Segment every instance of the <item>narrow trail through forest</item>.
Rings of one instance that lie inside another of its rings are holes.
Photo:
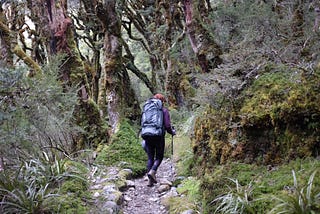
[[[124,202],[122,208],[123,214],[168,214],[169,212],[163,204],[163,200],[167,197],[173,196],[177,196],[176,188],[172,187],[172,183],[175,179],[175,169],[173,161],[169,158],[164,160],[158,169],[157,176],[157,181],[159,182],[152,187],[148,187],[147,184],[148,182],[146,176],[132,180],[135,184],[123,193],[124,197]]]

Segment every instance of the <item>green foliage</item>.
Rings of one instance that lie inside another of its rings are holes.
[[[177,190],[179,194],[183,194],[188,196],[191,201],[198,201],[200,198],[200,181],[193,177],[189,177],[188,179],[183,180],[181,184],[178,186]]]
[[[57,65],[54,64],[45,68],[46,73],[28,79],[25,74],[27,71],[26,67],[19,70],[12,70],[1,67],[0,75],[0,98],[1,102],[0,109],[0,136],[1,134],[0,142],[1,146],[0,151],[1,157],[5,159],[7,163],[19,165],[19,161],[39,156],[43,150],[49,153],[56,149],[50,149],[52,147],[70,154],[71,150],[71,135],[79,132],[72,121],[74,107],[77,100],[77,95],[75,90],[71,88],[64,88],[58,80]]]
[[[299,197],[303,198],[304,204],[317,203],[320,186],[320,177],[314,174],[315,169],[320,168],[320,162],[316,159],[310,158],[308,159],[299,159],[292,161],[288,164],[275,167],[254,165],[255,164],[246,164],[233,162],[229,164],[215,167],[212,171],[207,170],[206,174],[198,178],[201,180],[200,190],[204,207],[204,213],[210,213],[231,209],[240,208],[243,204],[243,209],[249,209],[243,213],[251,212],[256,213],[265,213],[272,210],[281,201],[277,200],[269,200],[276,196],[284,202],[291,203],[295,201],[286,197],[296,198],[295,202],[299,201]],[[293,183],[290,175],[292,170],[300,173],[295,178]],[[312,209],[316,210],[319,208],[313,205]],[[279,208],[285,208],[282,202]],[[312,175],[309,178],[304,175]],[[215,204],[212,202],[220,202]],[[309,200],[311,202],[305,202]]]
[[[85,178],[88,170],[83,164],[65,159],[67,155],[69,159],[73,150],[72,138],[81,132],[74,120],[74,111],[78,100],[76,89],[62,84],[58,73],[61,57],[52,58],[51,63],[43,68],[45,72],[29,78],[25,75],[27,68],[12,70],[2,67],[0,74],[0,136],[0,155],[4,163],[5,170],[0,173],[0,186],[1,208],[4,213],[60,213],[61,209],[65,213],[85,213],[85,201],[80,202],[83,198],[91,196],[86,191],[88,184]],[[68,194],[67,199],[59,200],[65,196],[59,194]]]
[[[241,186],[238,181],[239,180],[230,179],[236,187],[232,187],[228,186],[229,192],[223,195],[218,197],[214,200],[213,201],[214,204],[217,203],[217,207],[215,211],[215,213],[240,213],[238,214],[247,213],[255,213],[252,207],[252,200],[253,191],[251,181],[248,185],[244,186]]]
[[[49,188],[50,182],[50,175],[47,177],[44,169],[47,167],[38,160],[31,160],[30,162],[26,162],[17,173],[6,171],[1,172],[0,181],[0,189],[2,201],[2,207],[5,212],[12,213],[18,212],[29,213],[46,212],[44,211],[48,210],[47,206],[50,201],[50,198],[57,195],[52,194],[53,191]]]
[[[56,201],[60,194],[68,194],[72,192],[77,192],[78,197],[82,196],[88,187],[87,181],[84,177],[88,170],[79,172],[80,169],[85,167],[73,168],[74,165],[78,166],[80,165],[60,159],[50,160],[47,154],[44,153],[43,158],[35,159],[31,159],[30,161],[23,164],[18,171],[10,170],[5,170],[0,173],[0,197],[2,200],[0,208],[4,210],[4,213],[49,213],[57,207]],[[78,189],[74,188],[64,188],[69,184],[80,187]],[[58,205],[63,205],[63,201]],[[62,188],[58,189],[61,184]],[[85,195],[90,195],[86,193]]]
[[[12,191],[8,191],[4,189],[0,189],[2,197],[6,198],[1,204],[2,213],[24,213],[28,214],[39,213],[45,213],[50,211],[50,203],[52,200],[51,198],[56,196],[55,194],[51,194],[48,188],[49,184],[42,186],[36,187],[31,183],[20,183],[20,187],[24,184],[25,189],[16,188]]]
[[[279,196],[281,197],[275,196],[273,197],[276,202],[276,206],[268,213],[292,213],[297,214],[312,213],[316,213],[320,212],[320,189],[318,185],[314,190],[314,179],[316,175],[317,171],[314,171],[310,176],[307,183],[302,185],[298,182],[295,171],[292,169],[293,181],[293,186],[290,191]]]
[[[137,132],[133,128],[128,121],[122,121],[120,125],[119,131],[114,135],[109,145],[103,145],[101,150],[98,155],[96,161],[99,164],[104,164],[108,166],[118,166],[122,168],[128,168],[132,169],[134,176],[142,175],[146,170],[146,165],[147,157],[141,145],[137,136]]]

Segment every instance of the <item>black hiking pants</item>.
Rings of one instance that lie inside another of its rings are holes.
[[[164,155],[165,141],[165,137],[163,136],[159,137],[155,137],[148,139],[146,139],[146,150],[148,157],[147,168],[148,172],[152,169],[156,171],[160,165],[163,159]]]

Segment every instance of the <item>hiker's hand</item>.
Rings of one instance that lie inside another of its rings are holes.
[[[172,136],[176,135],[176,129],[175,131],[174,127],[172,127]]]

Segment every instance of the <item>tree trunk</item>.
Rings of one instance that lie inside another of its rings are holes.
[[[60,68],[61,79],[66,88],[70,86],[78,88],[79,102],[74,113],[75,119],[78,125],[82,127],[86,132],[80,135],[74,136],[74,146],[75,150],[82,149],[88,147],[94,147],[93,143],[107,141],[108,137],[107,133],[103,130],[104,122],[100,116],[98,108],[89,96],[91,94],[87,76],[88,71],[84,65],[80,52],[75,41],[74,26],[72,20],[67,14],[67,0],[43,0],[40,2],[29,0],[28,5],[35,23],[39,34],[46,48],[48,55],[47,57],[50,61],[50,56],[59,55],[64,56]]]
[[[198,0],[184,0],[185,16],[185,21],[187,32],[191,46],[193,50],[197,57],[199,65],[200,65],[202,72],[209,72],[211,68],[214,68],[223,62],[219,56],[223,53],[218,45],[213,39],[212,33],[207,30],[203,25],[207,25],[205,17],[200,13],[199,8],[205,8],[205,2]],[[197,38],[201,38],[201,40]]]
[[[131,87],[128,74],[123,64],[121,37],[121,17],[116,10],[116,0],[109,0],[104,4],[98,3],[97,8],[97,15],[103,25],[105,33],[104,37],[104,62],[102,79],[105,90],[101,90],[105,95],[100,93],[101,97],[105,97],[106,101],[102,100],[101,104],[106,103],[108,106],[100,106],[107,111],[109,118],[109,124],[111,127],[111,134],[116,132],[122,118],[138,119],[140,112],[139,107],[134,92]]]
[[[291,27],[293,32],[293,37],[302,37],[304,34],[303,28],[304,22],[303,1],[298,1],[294,6],[294,10]]]

